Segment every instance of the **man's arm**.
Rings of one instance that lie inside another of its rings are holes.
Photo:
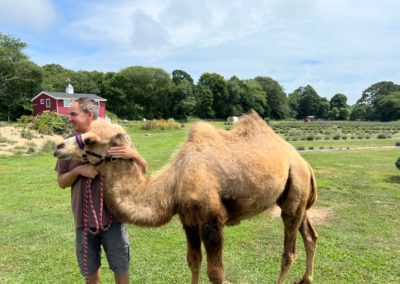
[[[88,164],[84,164],[84,165],[77,166],[77,167],[68,172],[62,174],[58,174],[58,179],[57,177],[58,184],[62,189],[72,186],[73,184],[80,175],[94,179],[98,173],[94,168],[93,166]]]
[[[147,169],[147,164],[146,160],[142,157],[133,145],[123,145],[125,146],[120,146],[112,147],[108,150],[108,154],[114,157],[125,159],[134,159],[137,163],[141,169],[144,174],[146,173]]]

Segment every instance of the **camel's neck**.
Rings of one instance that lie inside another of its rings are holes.
[[[175,213],[174,194],[175,180],[173,175],[166,170],[155,176],[145,176],[136,164],[126,160],[113,163],[106,163],[99,168],[100,173],[104,176],[106,187],[104,193],[104,199],[109,210],[119,221],[144,226],[160,226],[168,222]]]

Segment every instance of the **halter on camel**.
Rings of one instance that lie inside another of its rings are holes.
[[[84,143],[83,141],[80,133],[77,133],[75,136],[77,143],[80,149],[84,151],[85,153],[85,154],[93,156],[100,159],[101,160],[97,163],[92,165],[94,166],[97,166],[104,162],[114,162],[118,160],[119,159],[118,157],[108,156],[104,156],[91,151],[86,150],[85,152],[84,148]]]
[[[86,283],[89,283],[89,276],[87,260],[88,254],[88,242],[87,237],[89,232],[94,235],[99,234],[100,230],[103,231],[107,231],[110,227],[112,223],[112,216],[110,212],[108,226],[103,227],[100,223],[102,224],[103,212],[103,200],[104,182],[104,178],[100,175],[100,188],[99,193],[100,205],[99,214],[96,213],[93,203],[91,188],[92,184],[92,179],[87,178],[86,183],[83,201],[83,212],[84,234],[84,250],[83,263]],[[86,154],[94,156],[102,160],[94,165],[95,166],[99,165],[105,161],[111,161],[113,162],[119,160],[116,157],[104,156],[98,154],[90,151],[85,151]],[[89,206],[95,221],[96,227],[94,231],[89,227]],[[81,134],[77,133],[75,136],[78,145],[81,150],[84,150],[84,144],[82,139]]]

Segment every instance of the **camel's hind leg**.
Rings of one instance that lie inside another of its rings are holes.
[[[301,225],[299,229],[303,239],[306,252],[307,263],[306,266],[306,270],[302,280],[301,279],[299,283],[305,284],[312,283],[313,277],[314,259],[315,255],[316,245],[318,235],[312,226],[306,213],[304,217]]]
[[[224,273],[223,262],[222,258],[223,242],[223,236],[222,231],[223,225],[219,221],[219,217],[213,217],[208,220],[208,222],[202,225],[201,232],[201,237],[205,247],[207,255],[207,272],[209,280],[214,284],[219,284],[223,283]]]
[[[201,246],[200,233],[198,228],[184,225],[184,229],[186,234],[187,240],[187,259],[188,265],[192,273],[192,284],[199,284],[199,276],[202,258]]]
[[[292,214],[288,212],[286,212],[284,207],[282,207],[282,214],[281,214],[284,225],[284,250],[282,256],[281,265],[281,269],[278,281],[277,283],[280,284],[284,283],[284,281],[291,265],[296,259],[296,234],[300,227],[303,215],[300,208],[296,210],[296,214]]]

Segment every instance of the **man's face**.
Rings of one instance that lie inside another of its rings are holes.
[[[93,114],[89,112],[90,113],[86,113],[81,110],[78,102],[75,101],[71,103],[70,107],[70,111],[68,117],[69,122],[73,125],[74,130],[80,133],[84,133],[88,131],[89,131],[91,122],[93,119]]]

